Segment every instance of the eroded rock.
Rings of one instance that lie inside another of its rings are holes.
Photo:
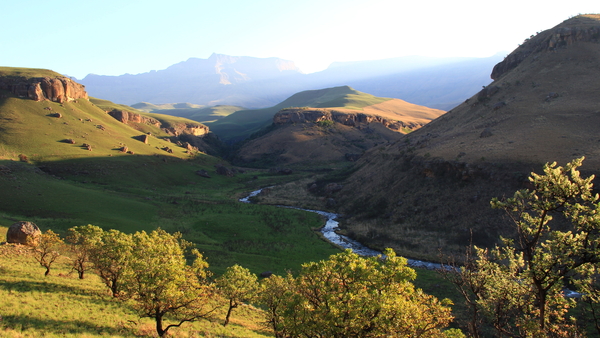
[[[7,232],[7,243],[14,243],[18,244],[29,245],[37,242],[37,237],[41,235],[41,232],[37,225],[31,222],[25,221],[20,221],[15,223],[10,226]]]

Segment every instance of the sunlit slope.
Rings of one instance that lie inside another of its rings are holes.
[[[244,110],[236,112],[213,123],[207,123],[211,130],[221,138],[226,141],[237,141],[242,140],[250,136],[250,135],[271,124],[273,116],[280,110],[284,108],[293,107],[334,108],[343,108],[361,110],[365,107],[377,104],[392,99],[386,98],[381,98],[368,94],[357,91],[347,86],[336,87],[318,90],[313,90],[301,92],[294,95],[277,105],[269,108],[250,110]]]
[[[0,98],[0,159],[18,159],[20,154],[26,155],[29,160],[42,161],[76,158],[112,156],[131,156],[131,154],[124,153],[120,150],[125,146],[135,154],[142,155],[167,154],[160,148],[169,147],[173,149],[173,153],[168,155],[183,158],[190,157],[182,147],[175,147],[170,143],[152,136],[150,143],[146,144],[133,138],[143,133],[116,120],[88,100],[82,99],[61,104],[55,102],[45,101],[38,102],[31,100],[12,97]],[[91,150],[83,144],[90,145]]]
[[[245,108],[237,106],[226,105],[208,106],[210,107],[187,103],[163,104],[156,105],[149,103],[143,102],[132,105],[132,107],[148,113],[152,113],[176,116],[185,118],[202,123],[209,123],[214,122],[237,111],[245,110]]]

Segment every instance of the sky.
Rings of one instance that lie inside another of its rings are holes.
[[[165,0],[21,0],[3,2],[0,11],[0,66],[38,68],[45,68],[80,79],[90,73],[104,75],[136,74],[165,68],[193,57],[205,59],[214,53],[236,56],[275,57],[293,61],[305,73],[323,70],[333,62],[376,60],[412,55],[447,57],[485,57],[500,53],[506,55],[531,35],[550,28],[575,15],[589,13],[600,13],[600,0],[563,1],[559,4],[535,0],[476,1],[464,0],[448,1],[404,0]]]

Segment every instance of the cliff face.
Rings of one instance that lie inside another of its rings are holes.
[[[403,128],[414,129],[421,128],[424,124],[413,122],[406,122],[384,118],[376,115],[369,115],[361,113],[351,113],[328,109],[286,109],[277,113],[273,119],[273,123],[277,125],[300,123],[328,121],[337,122],[347,126],[355,127],[359,128],[367,125],[371,123],[379,123],[391,130],[398,131]]]
[[[172,124],[171,126],[162,128],[164,131],[175,136],[190,135],[194,136],[201,137],[209,133],[209,127],[200,124],[182,123],[178,123],[176,124]]]
[[[133,123],[141,123],[151,125],[158,127],[161,127],[161,122],[155,119],[148,117],[143,116],[139,114],[126,111],[122,110],[117,110],[116,109],[107,113],[117,120],[121,122],[126,124]]]
[[[136,113],[123,110],[116,110],[109,111],[108,114],[117,120],[125,124],[138,123],[150,125],[160,128],[166,133],[177,137],[184,135],[188,135],[201,137],[209,133],[209,128],[206,126],[199,123],[174,123],[164,124],[159,120]]]
[[[61,103],[78,99],[88,99],[88,95],[84,86],[65,77],[49,78],[51,77],[36,78],[14,77],[5,77],[0,79],[0,89],[9,91],[18,97],[27,98],[37,101],[49,100],[50,101]]]

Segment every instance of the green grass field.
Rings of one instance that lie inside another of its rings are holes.
[[[267,270],[279,273],[297,269],[304,261],[324,258],[338,250],[321,239],[315,230],[324,224],[317,214],[266,206],[244,204],[236,200],[241,195],[263,186],[271,186],[291,177],[274,175],[261,171],[248,172],[231,178],[214,174],[214,159],[205,162],[201,159],[194,161],[172,160],[166,163],[159,158],[123,157],[105,159],[87,159],[47,163],[45,169],[63,178],[59,179],[28,164],[11,161],[0,161],[0,165],[11,172],[0,174],[0,190],[7,193],[0,194],[0,225],[7,226],[18,220],[30,220],[42,228],[62,233],[72,226],[91,224],[106,228],[113,228],[126,232],[154,229],[160,227],[172,232],[179,231],[206,253],[214,271],[218,273],[233,264],[240,264],[257,273]],[[204,178],[194,173],[200,169],[206,169],[214,177]]]

